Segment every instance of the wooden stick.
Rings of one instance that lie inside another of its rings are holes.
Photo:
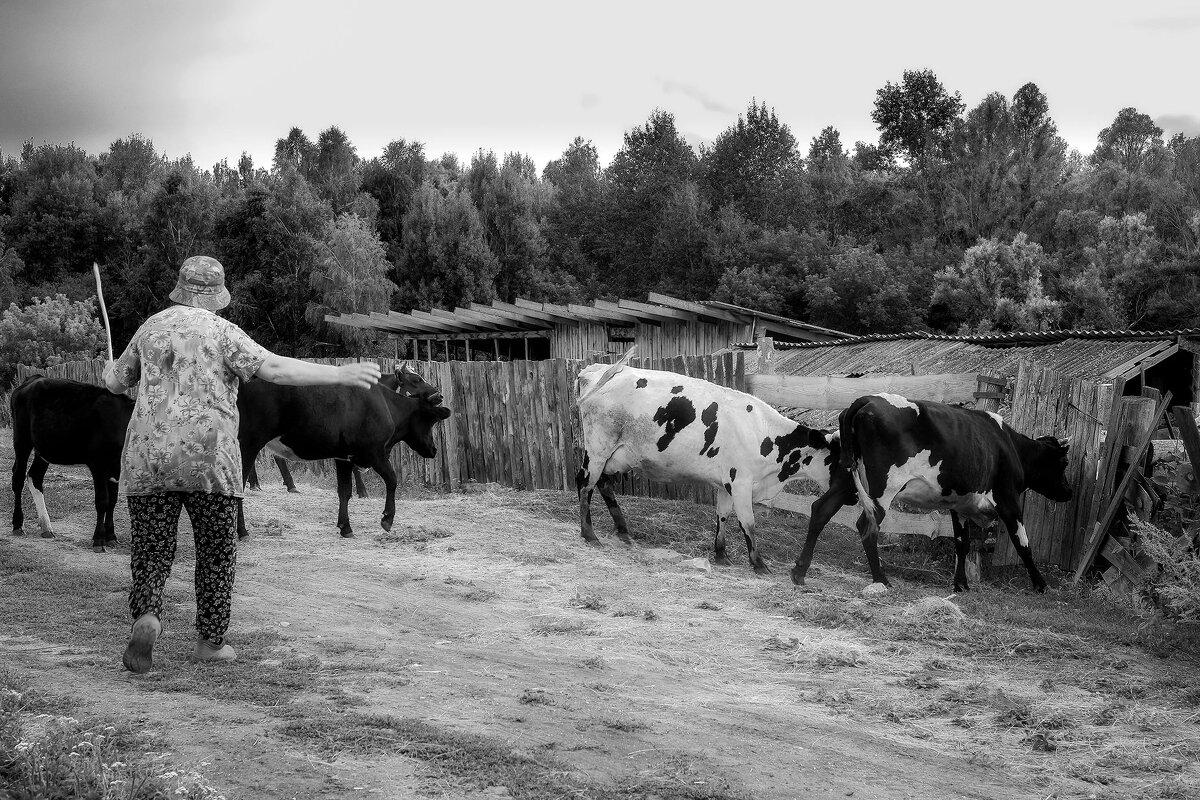
[[[114,356],[111,335],[111,330],[102,289],[99,263],[93,262],[93,269],[96,286],[97,296],[105,330],[108,356],[110,362],[114,360]]]

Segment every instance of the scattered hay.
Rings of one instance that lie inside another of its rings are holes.
[[[590,625],[585,621],[570,618],[553,616],[547,616],[534,620],[531,624],[531,630],[536,634],[542,635],[576,633],[590,633]]]
[[[903,618],[923,624],[934,625],[957,625],[963,622],[967,617],[966,613],[954,603],[945,598],[928,596],[918,600],[902,612]]]
[[[601,594],[597,591],[589,589],[579,589],[574,597],[568,601],[568,605],[573,607],[595,611],[601,611],[605,608],[606,604]]]

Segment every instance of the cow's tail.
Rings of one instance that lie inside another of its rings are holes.
[[[840,414],[838,437],[840,441],[840,464],[843,469],[848,471],[854,484],[860,509],[867,519],[867,529],[860,532],[865,538],[878,534],[878,512],[879,504],[870,494],[866,486],[859,466],[861,461],[855,429],[855,420],[859,411],[869,398],[864,397],[858,399]]]
[[[635,344],[626,351],[618,361],[606,369],[603,373],[593,385],[587,389],[585,393],[577,399],[577,403],[583,403],[587,398],[591,396],[619,373],[624,366],[633,356],[637,348]]]

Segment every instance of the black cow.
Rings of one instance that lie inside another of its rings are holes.
[[[438,453],[432,434],[434,425],[452,414],[443,405],[440,391],[406,366],[368,390],[341,386],[283,386],[264,381],[252,381],[241,385],[238,400],[240,420],[239,438],[244,473],[248,473],[262,447],[269,447],[274,454],[293,460],[336,459],[339,501],[338,528],[343,537],[354,536],[348,517],[352,467],[373,468],[385,482],[386,496],[381,525],[385,531],[391,528],[395,510],[394,498],[397,480],[388,455],[395,444],[403,440],[421,457],[432,458]],[[239,509],[238,530],[240,538],[247,535],[243,516]]]
[[[28,472],[31,492],[38,514],[43,538],[54,536],[44,498],[43,479],[49,464],[87,466],[93,477],[97,518],[93,536],[93,550],[105,553],[105,546],[117,544],[112,514],[117,500],[122,448],[135,401],[123,394],[113,394],[104,387],[63,379],[33,375],[11,392],[11,408],[15,457],[12,472],[12,489],[14,493],[13,535],[23,535],[22,487],[26,476],[26,466],[31,453],[34,459]]]
[[[953,590],[968,591],[965,564],[969,543],[961,516],[986,527],[998,520],[1004,524],[1036,590],[1045,591],[1046,583],[1035,566],[1022,516],[1021,494],[1029,488],[1057,502],[1069,501],[1073,493],[1066,480],[1068,441],[1049,436],[1031,438],[1012,429],[996,414],[926,401],[911,401],[897,395],[883,394],[861,397],[840,414],[841,469],[836,471],[825,494],[815,503],[805,544],[792,571],[793,583],[803,585],[819,533],[838,508],[857,501],[863,511],[857,523],[874,582],[888,584],[880,566],[877,549],[879,525],[894,500],[926,510],[951,510],[957,559]]]

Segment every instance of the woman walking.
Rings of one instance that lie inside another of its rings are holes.
[[[194,256],[184,261],[170,299],[176,304],[144,321],[121,356],[104,369],[105,384],[117,394],[136,386],[136,406],[126,434],[121,473],[131,517],[131,586],[129,598],[134,624],[122,663],[133,673],[150,671],[153,647],[160,635],[164,588],[174,562],[179,514],[186,507],[194,531],[197,641],[191,658],[196,661],[235,661],[236,652],[224,639],[230,620],[237,543],[236,516],[243,485],[238,433],[237,395],[240,382],[256,378],[289,385],[341,384],[368,389],[379,380],[380,368],[374,361],[337,366],[319,365],[274,354],[252,340],[238,326],[214,314],[230,302],[222,265],[210,256]]]

